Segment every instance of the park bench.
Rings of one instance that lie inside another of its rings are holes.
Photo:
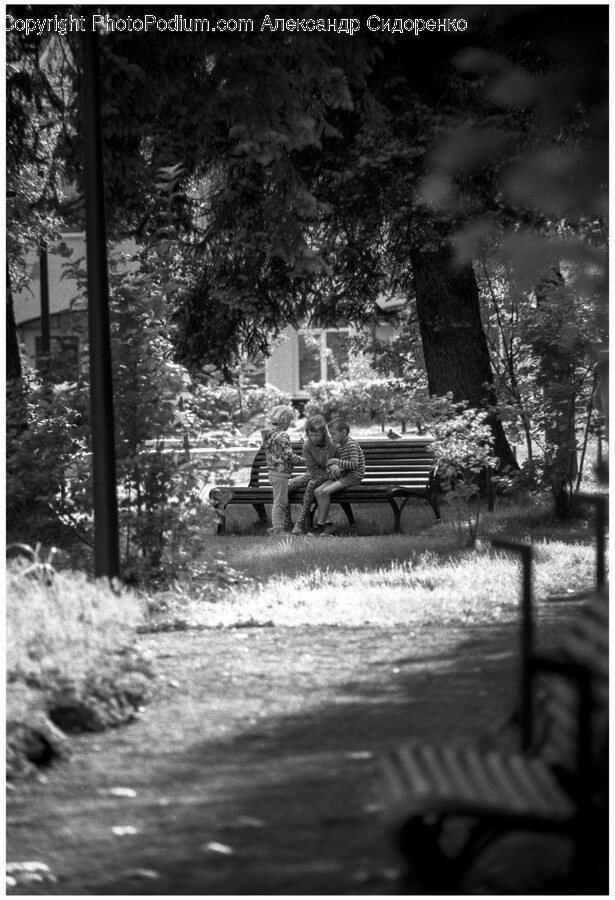
[[[606,584],[599,584],[579,605],[574,621],[562,636],[558,650],[551,654],[539,653],[533,648],[531,597],[531,547],[501,542],[497,545],[522,553],[524,577],[521,641],[521,752],[484,751],[475,746],[435,745],[412,741],[389,751],[383,760],[385,813],[388,828],[405,862],[404,887],[418,893],[460,893],[461,881],[489,844],[506,833],[525,831],[567,836],[573,842],[569,881],[573,893],[601,893],[608,882],[608,596]],[[450,827],[457,821],[457,830],[466,822],[463,839],[453,856],[450,852]],[[449,852],[445,852],[447,828],[449,833]]]
[[[411,438],[395,439],[364,439],[360,441],[365,457],[365,477],[359,486],[352,487],[332,496],[332,502],[340,504],[350,522],[354,522],[351,507],[356,504],[388,503],[393,512],[395,533],[401,532],[401,515],[410,498],[418,498],[427,502],[431,507],[437,519],[440,519],[433,459],[430,449],[430,438]],[[265,505],[272,503],[273,497],[272,489],[268,480],[264,448],[261,447],[256,454],[251,469],[249,483],[246,487],[235,486],[224,489],[229,497],[227,505],[253,505],[262,524],[267,522]],[[297,489],[290,492],[290,503],[300,504],[305,490]],[[305,473],[305,466],[298,465],[293,468],[293,477]],[[300,455],[303,442],[293,441],[292,450]]]

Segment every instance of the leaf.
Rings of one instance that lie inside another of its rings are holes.
[[[129,825],[124,826],[113,826],[111,830],[115,835],[120,836],[124,836],[135,835],[139,833],[139,829],[137,827]]]
[[[126,797],[133,798],[137,796],[137,792],[133,789],[125,787],[113,787],[102,792],[108,794],[112,796],[121,797]]]
[[[233,849],[228,845],[212,841],[205,844],[202,848],[206,853],[216,854],[225,856],[229,856],[234,853]]]

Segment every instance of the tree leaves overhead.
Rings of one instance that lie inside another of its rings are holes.
[[[534,282],[552,265],[565,258],[577,263],[585,247],[587,267],[596,267],[595,253],[590,236],[590,223],[607,220],[608,145],[608,64],[606,12],[605,7],[559,7],[556,14],[549,7],[501,8],[478,7],[468,10],[467,18],[476,36],[476,45],[458,53],[454,63],[475,97],[474,114],[452,116],[429,154],[427,174],[420,187],[421,195],[431,209],[454,216],[463,209],[469,222],[459,234],[458,249],[463,259],[475,258],[485,240],[501,239],[501,227],[510,232],[511,248],[525,227],[527,245],[533,245],[531,266],[521,253],[510,256],[529,283]],[[576,250],[569,229],[577,228]],[[555,247],[555,231],[563,240]]]
[[[603,207],[604,73],[601,69],[598,32],[605,16],[587,8],[564,9],[472,7],[454,12],[470,22],[467,33],[400,34],[371,32],[363,25],[359,33],[259,31],[260,6],[158,7],[154,10],[160,18],[195,12],[205,18],[255,18],[254,32],[108,32],[100,38],[106,188],[111,235],[158,241],[163,233],[182,244],[189,272],[200,272],[176,291],[179,356],[195,365],[208,360],[231,367],[240,350],[268,350],[269,334],[303,319],[327,325],[341,318],[358,324],[376,316],[378,295],[391,288],[412,294],[411,250],[433,250],[457,228],[458,245],[467,259],[483,241],[511,225],[511,240],[518,238],[519,226],[546,227],[555,216],[582,217]],[[83,150],[78,117],[80,34],[71,34],[59,42],[65,51],[61,82],[72,87],[63,109],[73,126],[61,128],[52,156],[65,161],[67,176],[80,183]],[[339,8],[276,7],[276,17],[319,17]],[[107,6],[98,11],[114,18],[143,17],[143,6]],[[23,53],[42,53],[42,39],[11,34]],[[382,17],[407,19],[408,7],[382,7]],[[11,96],[27,98],[35,79],[21,88],[16,72]],[[15,103],[13,146],[25,132]],[[36,7],[38,17],[56,8]],[[439,19],[451,11],[439,6]],[[429,7],[413,12],[430,16]]]

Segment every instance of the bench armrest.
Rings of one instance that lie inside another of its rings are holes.
[[[590,668],[585,664],[553,654],[539,653],[532,655],[528,661],[533,683],[535,674],[542,672],[560,676],[569,680],[577,690],[577,719],[578,723],[576,752],[577,756],[578,788],[579,797],[588,796],[591,781],[592,759],[592,684],[593,674]]]

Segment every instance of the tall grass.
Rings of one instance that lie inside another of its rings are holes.
[[[136,645],[136,626],[144,620],[145,602],[131,593],[117,594],[102,582],[93,583],[80,573],[52,573],[38,569],[38,577],[27,576],[19,565],[12,563],[7,572],[7,778],[19,778],[30,773],[33,763],[38,764],[37,744],[23,738],[27,732],[42,732],[59,753],[56,733],[50,730],[49,720],[66,732],[97,731],[129,721],[150,697],[153,672]]]
[[[65,672],[77,681],[83,681],[89,673],[116,652],[130,643],[131,633],[144,614],[144,601],[129,593],[119,595],[103,582],[91,582],[84,574],[75,572],[57,573],[50,584],[38,578],[24,577],[16,565],[7,570],[7,662],[9,679],[26,676],[30,681],[43,680],[49,672]]]

